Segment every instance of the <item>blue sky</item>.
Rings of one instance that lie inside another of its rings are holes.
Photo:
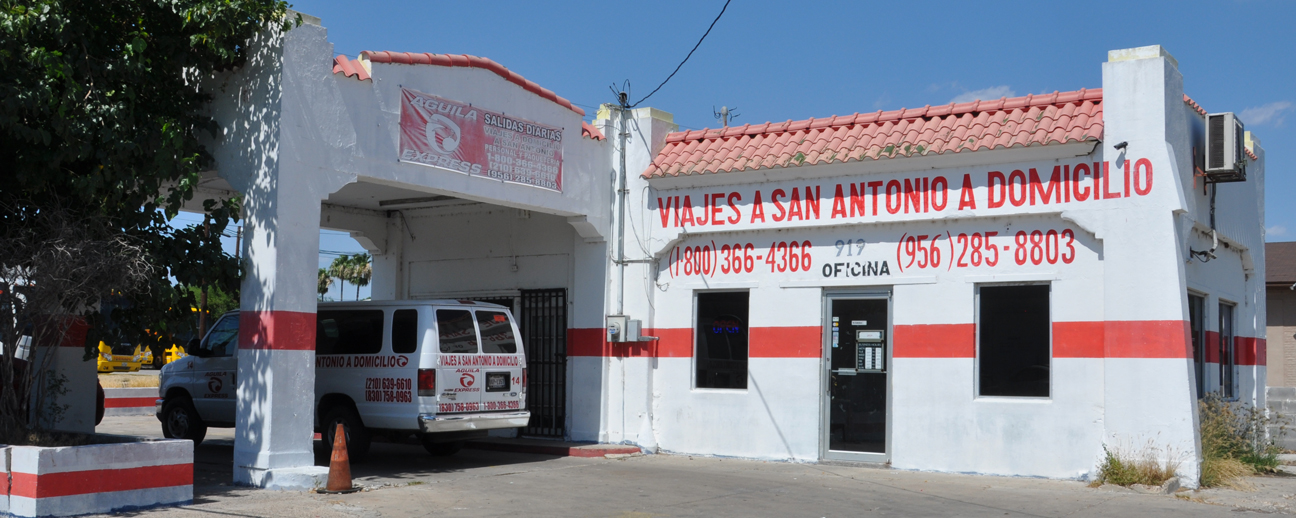
[[[1287,201],[1296,185],[1296,1],[1127,2],[802,2],[734,0],[705,42],[672,81],[644,104],[671,112],[683,128],[716,127],[712,108],[737,107],[736,125],[943,104],[953,101],[1101,87],[1101,66],[1108,50],[1160,43],[1176,57],[1185,80],[1185,91],[1209,111],[1236,111],[1267,149],[1267,225],[1270,241],[1296,240],[1296,204]],[[632,101],[648,93],[674,69],[719,12],[724,0],[629,2],[454,2],[301,0],[293,8],[322,18],[336,52],[353,57],[363,50],[459,53],[488,57],[592,111],[591,107],[614,100],[608,86],[630,80]]]
[[[712,109],[736,107],[735,125],[942,104],[962,100],[1101,87],[1101,66],[1108,50],[1160,43],[1176,57],[1185,78],[1185,91],[1209,111],[1236,111],[1267,149],[1267,226],[1270,241],[1296,240],[1296,203],[1287,202],[1296,187],[1296,29],[1296,3],[1291,0],[1186,2],[1001,2],[997,3],[811,2],[734,0],[721,20],[683,69],[645,104],[670,112],[683,128],[716,127]],[[353,57],[362,50],[380,50],[471,54],[490,58],[584,107],[591,117],[597,104],[615,100],[608,86],[630,81],[632,102],[655,88],[690,50],[724,4],[723,0],[628,2],[454,2],[302,0],[293,8],[320,17],[337,52]],[[356,252],[361,250],[348,236],[324,233],[321,249]]]

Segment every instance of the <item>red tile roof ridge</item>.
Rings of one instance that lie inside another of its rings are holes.
[[[362,51],[360,55],[371,62],[396,64],[478,68],[487,70],[516,85],[543,98],[551,101],[584,117],[585,111],[552,91],[542,87],[488,58],[461,54],[456,55],[448,54],[418,53],[383,51]]]
[[[346,77],[355,77],[360,81],[371,80],[368,71],[358,59],[352,60],[348,60],[345,55],[338,55],[334,60],[334,65],[332,71],[335,74],[341,72]]]
[[[814,128],[836,127],[945,116],[1003,110],[1011,107],[1046,106],[1084,101],[1102,101],[1102,88],[1045,94],[1036,96],[1029,95],[1020,97],[973,101],[965,103],[952,103],[935,107],[929,105],[922,108],[871,112],[817,119],[813,118],[799,121],[773,122],[744,125],[746,135],[751,135],[795,130],[794,124],[808,127],[813,123]],[[697,130],[688,130],[667,134],[666,143],[705,138],[711,132],[720,131],[727,128],[705,128]],[[729,127],[726,136],[736,127]]]
[[[591,138],[595,140],[607,140],[603,133],[592,125],[582,120],[581,127],[583,137]]]
[[[975,101],[917,108],[755,124],[715,129],[690,130],[668,134],[663,148],[642,175],[647,178],[701,174],[856,161],[888,159],[909,156],[1020,147],[1101,140],[1103,134],[1102,89],[1083,89],[1074,91]]]
[[[1203,116],[1207,116],[1207,111],[1186,94],[1184,94],[1183,97],[1184,102],[1198,113]]]

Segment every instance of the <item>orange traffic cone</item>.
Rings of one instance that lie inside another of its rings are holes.
[[[339,423],[336,430],[330,463],[328,480],[326,490],[330,492],[349,492],[354,489],[350,472],[345,430],[343,424]]]

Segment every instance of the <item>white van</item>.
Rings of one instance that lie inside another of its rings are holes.
[[[396,436],[417,434],[426,450],[436,456],[456,453],[467,439],[485,436],[490,429],[525,427],[530,415],[526,408],[526,360],[518,328],[509,310],[499,305],[469,301],[439,300],[319,303],[316,316],[315,383],[314,416],[316,430],[323,434],[324,445],[332,445],[337,423],[344,424],[350,459],[363,460],[374,432]],[[234,427],[239,313],[235,310],[219,318],[202,340],[188,347],[190,355],[163,367],[156,413],[166,437],[191,439],[198,445],[209,427]]]

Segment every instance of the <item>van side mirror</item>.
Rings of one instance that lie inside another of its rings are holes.
[[[188,355],[199,357],[204,357],[206,351],[204,351],[200,348],[201,342],[199,338],[192,338],[188,343],[185,348]]]

